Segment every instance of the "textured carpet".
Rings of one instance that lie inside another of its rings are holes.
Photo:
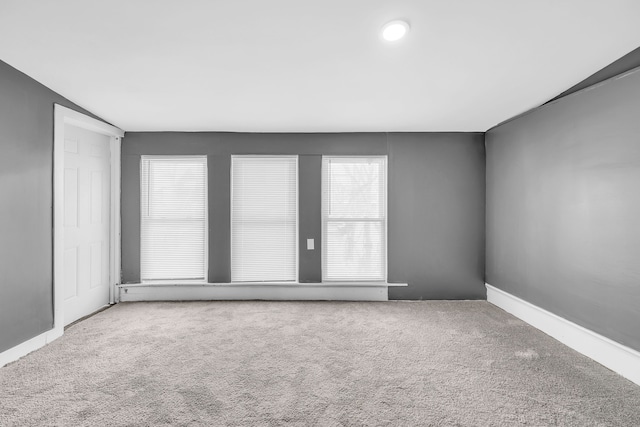
[[[517,425],[640,426],[640,388],[485,301],[430,302],[210,302],[122,303],[68,328],[62,338],[0,370],[0,426],[218,425],[223,426],[370,426],[512,426]]]

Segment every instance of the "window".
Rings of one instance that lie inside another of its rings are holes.
[[[266,282],[297,281],[298,242],[297,231],[297,156],[232,156],[231,244],[231,277],[233,282],[247,282],[262,281]]]
[[[325,157],[323,161],[322,239],[323,281],[386,281],[386,157]]]
[[[207,156],[142,156],[141,165],[141,281],[181,280],[202,282],[207,280]]]

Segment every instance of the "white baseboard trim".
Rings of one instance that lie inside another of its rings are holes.
[[[64,329],[62,328],[54,328],[11,348],[0,353],[0,367],[17,360],[26,355],[50,343],[63,335]]]
[[[488,302],[510,313],[556,339],[571,348],[583,354],[640,386],[640,352],[630,348],[583,327],[490,285],[486,284]]]
[[[388,286],[394,285],[382,284],[374,284],[368,285],[360,283],[351,285],[321,284],[208,284],[194,285],[190,284],[170,285],[152,285],[143,284],[119,285],[120,290],[119,295],[121,302],[147,301],[166,301],[177,300],[181,301],[194,300],[331,300],[354,301],[388,301]]]

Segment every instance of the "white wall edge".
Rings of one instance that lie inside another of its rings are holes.
[[[5,351],[0,354],[0,368],[23,357],[36,350],[50,343],[63,335],[63,328],[54,328],[24,342]]]
[[[121,129],[100,120],[91,117],[67,107],[65,107],[59,104],[55,103],[54,108],[57,114],[60,114],[63,119],[64,123],[66,123],[102,134],[120,138],[124,137],[125,132]]]
[[[117,286],[121,281],[121,209],[120,205],[121,197],[121,137],[111,136],[111,205],[110,244],[111,248],[110,261],[110,266],[109,301],[111,305],[117,302]]]
[[[530,303],[506,292],[496,288],[486,283],[487,295],[487,301],[524,321],[542,331],[566,345],[610,369],[640,386],[640,352],[630,348]]]
[[[317,285],[311,286],[301,285],[297,286],[285,285],[260,285],[256,284],[246,285],[234,284],[229,286],[225,285],[185,285],[175,286],[160,285],[136,286],[120,285],[120,302],[147,301],[176,301],[199,300],[329,300],[352,301],[388,301],[388,288],[384,286],[327,286]]]

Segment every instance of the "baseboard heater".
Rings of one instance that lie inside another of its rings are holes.
[[[354,282],[307,283],[273,282],[264,283],[260,282],[250,283],[139,283],[117,285],[118,300],[122,302],[145,301],[230,300],[332,300],[355,301],[388,301],[388,287],[409,286],[405,283]]]

